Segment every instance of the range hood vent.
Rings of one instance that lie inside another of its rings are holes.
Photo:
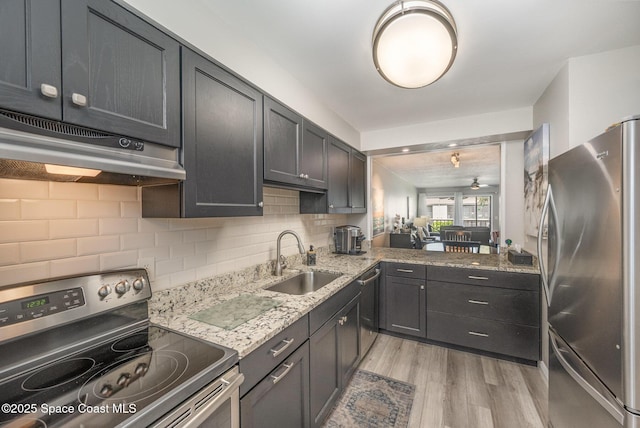
[[[120,135],[106,133],[87,128],[0,109],[0,177],[7,178],[83,182],[142,186],[172,183],[184,180],[186,175],[180,163],[180,150]],[[52,174],[46,171],[45,164],[60,165],[81,168],[93,169],[103,171],[94,177]]]

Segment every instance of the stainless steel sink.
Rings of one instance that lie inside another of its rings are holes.
[[[318,290],[341,276],[341,274],[336,274],[327,272],[313,271],[308,272],[303,272],[285,280],[277,283],[272,286],[267,288],[267,290],[294,295],[302,295],[311,293]]]

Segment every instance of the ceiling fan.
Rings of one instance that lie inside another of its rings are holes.
[[[480,184],[478,181],[478,177],[474,178],[472,183],[470,187],[471,187],[472,190],[477,190],[481,188],[482,187],[488,187],[488,184]]]

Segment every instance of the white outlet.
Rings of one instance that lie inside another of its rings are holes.
[[[142,258],[138,258],[138,267],[146,269],[150,280],[152,281],[155,280],[155,259],[152,257],[146,257]]]

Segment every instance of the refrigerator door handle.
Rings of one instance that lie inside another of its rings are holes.
[[[595,400],[621,424],[623,424],[624,416],[619,407],[610,401],[616,399],[612,396],[610,400],[604,396],[586,380],[580,374],[568,360],[564,356],[554,336],[554,333],[550,331],[549,334],[550,341],[553,352],[562,366],[575,382]]]
[[[551,300],[549,285],[549,281],[547,278],[547,270],[544,264],[542,254],[542,248],[543,234],[545,219],[549,210],[549,205],[550,205],[552,196],[551,185],[549,184],[547,190],[538,228],[537,243],[538,263],[541,274],[542,284],[544,288],[544,292],[547,303],[547,306],[550,306]]]

